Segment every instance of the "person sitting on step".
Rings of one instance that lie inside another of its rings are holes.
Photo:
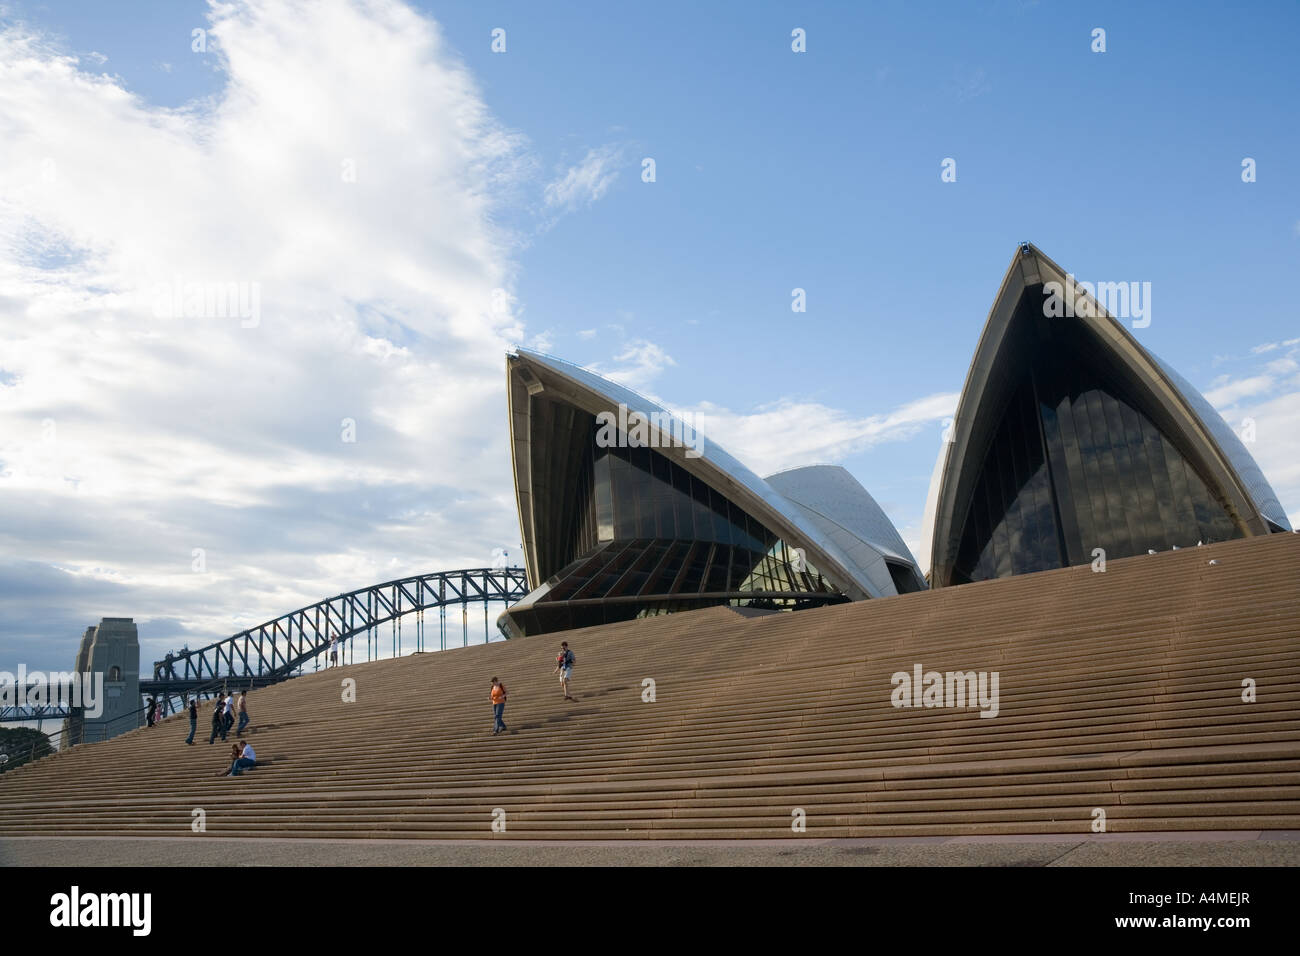
[[[232,763],[230,770],[230,774],[235,776],[240,775],[241,771],[255,766],[256,760],[254,749],[248,744],[246,740],[240,740],[239,744],[243,746]]]
[[[241,749],[238,743],[233,743],[228,757],[232,764],[217,775],[222,776],[230,775],[232,770],[234,761],[240,757],[241,753]]]

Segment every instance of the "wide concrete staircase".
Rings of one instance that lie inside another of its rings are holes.
[[[0,777],[0,834],[192,836],[198,808],[209,836],[285,837],[569,839],[790,838],[1091,832],[1103,817],[1107,832],[1300,829],[1300,535],[1278,535],[1110,562],[1105,574],[1081,567],[800,613],[748,618],[720,608],[574,632],[576,702],[563,702],[552,668],[558,640],[548,636],[344,667],[250,694],[250,739],[265,764],[237,778],[219,777],[230,745],[207,745],[207,716],[200,718],[200,743],[185,747],[183,718],[59,754]],[[982,718],[978,707],[894,707],[892,673],[998,671],[998,714]],[[508,686],[507,735],[492,737],[488,682],[495,674]],[[355,680],[355,702],[344,702],[343,679]]]

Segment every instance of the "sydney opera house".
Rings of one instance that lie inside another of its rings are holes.
[[[205,805],[210,838],[302,844],[357,839],[392,854],[400,840],[480,843],[500,862],[498,840],[567,847],[663,840],[693,848],[741,840],[812,840],[829,851],[854,839],[1009,841],[992,861],[1058,865],[1062,846],[1092,866],[1106,844],[1126,862],[1149,860],[1158,840],[1178,840],[1174,863],[1293,859],[1300,825],[1299,541],[1244,444],[1197,391],[1132,338],[1121,303],[1109,315],[1088,291],[1030,245],[1018,247],[996,294],[930,482],[918,560],[870,493],[842,467],[815,465],[761,477],[659,405],[578,366],[526,350],[507,356],[511,456],[526,568],[470,569],[402,578],[326,599],[177,658],[170,654],[130,691],[214,693],[251,686],[253,771],[223,780],[213,776],[213,747],[185,746],[186,714],[144,728],[128,706],[125,733],[0,773],[0,855],[35,835],[85,853],[83,839],[129,838],[128,847],[184,838],[187,859],[205,839],[190,820]],[[391,627],[393,655],[295,675],[325,658],[337,628],[369,653]],[[109,641],[107,671],[138,651],[134,623],[108,618],[86,640]],[[581,661],[576,690],[549,667],[562,633]],[[510,709],[487,722],[489,676],[511,686]],[[460,608],[465,647],[447,647],[446,608]],[[469,646],[466,608],[483,605],[483,644]],[[488,641],[490,598],[505,606],[497,626],[510,640]],[[402,654],[401,614],[415,625],[417,654]],[[424,613],[432,609],[441,640],[422,643]],[[1052,308],[1067,289],[1077,302],[1069,317]],[[923,845],[899,861],[941,859]],[[358,677],[372,704],[353,705]]]
[[[507,358],[511,448],[518,508],[531,593],[500,616],[498,625],[508,637],[545,633],[712,605],[785,611],[869,599],[1092,562],[1097,555],[1115,558],[1291,529],[1277,498],[1238,436],[1195,388],[1151,353],[1064,271],[1029,243],[1018,247],[986,322],[929,490],[925,533],[932,542],[930,567],[924,572],[870,493],[841,467],[812,465],[761,478],[710,440],[685,441],[694,431],[656,404],[585,369],[523,349]],[[1054,282],[1090,305],[1065,319],[1043,306]]]
[[[712,442],[679,440],[694,431],[646,398],[578,367],[523,350],[508,359],[512,454],[517,497],[531,593],[500,616],[499,627],[510,637],[542,633],[722,604],[770,609],[799,609],[924,589],[923,575],[895,528],[870,495],[842,467],[806,467],[762,479]],[[605,416],[642,425],[605,440],[600,419]]]

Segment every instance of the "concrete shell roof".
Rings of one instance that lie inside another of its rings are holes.
[[[1268,533],[1265,518],[1286,529],[1291,528],[1276,496],[1248,451],[1215,409],[1184,378],[1142,346],[1127,328],[1092,297],[1092,315],[1073,319],[1087,324],[1100,343],[1107,347],[1114,360],[1129,368],[1151,391],[1153,398],[1182,426],[1207,471],[1207,478],[1222,491],[1251,534]],[[1026,288],[1050,281],[1075,285],[1078,299],[1087,295],[1063,269],[1030,243],[1018,246],[985,323],[958,404],[950,439],[942,448],[930,486],[923,531],[932,550],[927,559],[934,587],[955,550],[961,516],[955,515],[959,484],[972,480],[961,473],[971,451],[972,433],[991,371],[1022,293]]]
[[[1221,450],[1231,463],[1238,477],[1244,485],[1258,512],[1281,528],[1292,530],[1289,520],[1276,494],[1256,462],[1240,438],[1224,418],[1192,384],[1156,355],[1148,350],[1148,354],[1180,392],[1192,411],[1211,434]]]
[[[720,491],[794,547],[805,547],[808,561],[853,600],[897,594],[884,559],[906,562],[922,581],[920,571],[892,524],[864,488],[841,467],[797,469],[765,481],[713,441],[704,438],[699,457],[687,456],[686,448],[650,428],[655,449]],[[548,380],[566,387],[564,397],[590,412],[616,411],[620,403],[646,418],[658,414],[681,420],[657,403],[595,373],[565,361],[521,348],[509,360],[512,369],[524,364],[545,390]],[[520,452],[520,437],[516,432],[512,444],[526,555],[530,552],[530,528],[524,517],[527,476]],[[520,387],[512,373],[509,388]],[[777,484],[797,501],[782,493]]]

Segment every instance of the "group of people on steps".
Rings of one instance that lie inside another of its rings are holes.
[[[219,735],[224,743],[237,718],[236,736],[242,734],[250,720],[246,691],[236,696],[232,693],[223,693],[215,697],[211,720],[210,746]],[[558,675],[564,700],[574,701],[571,691],[572,671],[577,659],[567,642],[562,642],[556,657],[553,674]],[[256,766],[255,750],[245,739],[241,738],[232,746],[230,767],[220,775],[238,776],[243,770]],[[497,676],[491,679],[490,698],[493,710],[493,736],[507,731],[503,716],[508,697],[506,687]],[[198,720],[198,700],[195,696],[188,703],[190,729],[185,744],[193,746]],[[147,724],[151,727],[155,724],[156,704],[151,698]]]

